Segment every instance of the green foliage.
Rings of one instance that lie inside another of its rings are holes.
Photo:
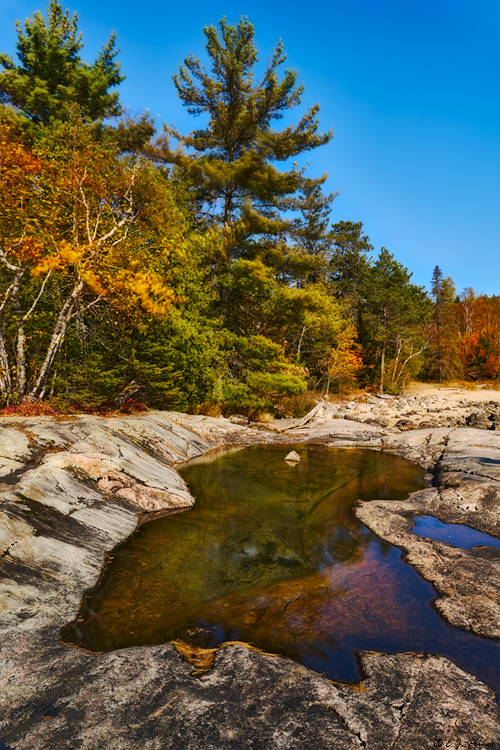
[[[276,396],[281,394],[292,395],[298,395],[306,391],[307,385],[300,377],[287,373],[276,373],[262,372],[260,373],[250,373],[247,378],[247,384],[253,391],[268,397]]]
[[[321,188],[326,179],[326,175],[318,179],[304,178],[301,182],[297,201],[291,204],[289,208],[296,208],[301,214],[293,220],[293,228],[298,246],[311,256],[319,256],[323,262],[327,261],[331,251],[331,233],[329,229],[331,206],[337,194],[325,195]]]
[[[377,365],[380,376],[380,393],[384,388],[384,378],[386,366],[386,357],[390,358],[391,353],[404,362],[408,357],[408,362],[418,356],[427,346],[424,336],[423,326],[428,320],[430,312],[430,302],[423,288],[410,283],[411,274],[383,247],[378,259],[365,276],[363,287],[362,324],[366,355]]]
[[[276,408],[275,402],[282,396],[298,396],[306,391],[307,385],[304,380],[293,374],[285,373],[256,372],[247,374],[246,382],[226,382],[223,387],[223,401],[227,411],[242,411],[252,416],[262,411],[274,413],[283,411],[280,407]]]
[[[283,347],[279,344],[262,335],[255,335],[247,338],[227,333],[225,335],[225,344],[228,349],[232,346],[233,352],[233,358],[235,362],[239,359],[241,366],[244,366],[251,370],[262,371],[274,367],[287,366],[284,357]]]
[[[330,272],[329,276],[335,296],[347,298],[355,304],[359,304],[360,291],[370,267],[370,260],[367,255],[372,252],[374,248],[367,235],[362,235],[363,226],[361,222],[356,223],[342,221],[335,224],[330,231],[329,238],[334,247],[330,261]]]
[[[224,383],[221,389],[221,399],[224,411],[229,414],[235,412],[241,413],[243,411],[250,416],[255,416],[258,412],[267,410],[269,402],[264,398],[253,392],[246,383],[242,382],[229,381]]]
[[[116,61],[115,37],[112,35],[92,65],[82,62],[79,53],[82,47],[81,34],[78,34],[76,13],[70,20],[68,11],[64,12],[58,0],[51,0],[47,13],[47,22],[38,10],[32,19],[26,19],[23,32],[20,22],[16,23],[18,37],[17,50],[20,65],[16,65],[8,55],[0,53],[0,63],[4,69],[0,76],[0,101],[11,104],[33,122],[47,124],[53,118],[64,117],[68,103],[78,104],[84,116],[94,121],[122,113],[118,93],[108,91],[124,80],[120,73],[120,66]]]
[[[88,405],[115,404],[117,396],[132,382],[138,385],[135,398],[151,407],[189,411],[199,403],[212,397],[221,369],[221,355],[214,330],[204,320],[200,314],[178,309],[172,310],[167,318],[135,322],[105,307],[97,314],[89,312],[79,323],[71,327],[55,367],[55,373],[49,384],[51,392],[62,395],[68,402]]]
[[[218,398],[225,411],[241,411],[253,415],[261,411],[275,412],[275,400],[283,395],[292,396],[303,393],[307,388],[307,383],[304,377],[304,370],[293,365],[286,359],[282,345],[262,335],[244,337],[225,331],[223,338],[223,345],[226,351],[226,375],[220,379]]]
[[[434,302],[429,330],[430,350],[428,355],[426,368],[429,375],[436,378],[440,381],[462,375],[459,342],[459,331],[456,318],[456,292],[454,284],[451,278],[445,278],[440,268],[437,265],[434,269],[431,284],[431,295]]]

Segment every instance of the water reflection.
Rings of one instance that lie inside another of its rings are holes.
[[[435,540],[442,541],[462,549],[470,549],[476,546],[486,546],[496,548],[500,548],[500,539],[483,532],[476,530],[464,525],[451,523],[446,523],[441,521],[435,517],[426,515],[408,514],[416,523],[412,528],[412,532],[421,537],[426,537]]]
[[[127,646],[160,643],[179,638],[195,645],[212,646],[228,640],[243,640],[272,652],[286,654],[335,680],[356,680],[359,676],[354,650],[405,651],[430,651],[451,656],[456,662],[499,687],[500,679],[491,664],[500,664],[499,645],[449,628],[428,605],[435,592],[400,558],[400,551],[376,538],[354,515],[352,508],[357,499],[400,499],[425,485],[423,469],[400,458],[376,452],[299,445],[293,447],[303,459],[296,465],[283,461],[291,446],[257,446],[188,464],[181,471],[197,501],[190,510],[147,523],[117,550],[102,583],[82,608],[83,623],[69,625],[63,637],[93,650],[109,650]]]

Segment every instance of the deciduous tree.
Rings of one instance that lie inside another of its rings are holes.
[[[5,112],[0,121],[0,317],[0,388],[4,397],[34,400],[43,397],[51,369],[71,321],[102,300],[131,314],[142,311],[150,317],[165,315],[177,296],[162,271],[162,258],[175,255],[181,264],[185,245],[186,227],[161,173],[146,160],[136,156],[123,158],[111,140],[96,142],[91,131],[76,114],[73,119],[46,129],[33,148],[28,147]],[[11,366],[9,354],[12,345],[15,352],[15,369]]]

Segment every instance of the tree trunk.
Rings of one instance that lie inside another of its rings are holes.
[[[385,362],[386,342],[385,338],[382,343],[381,362],[380,382],[379,389],[379,393],[382,394],[384,393],[384,374]]]
[[[304,326],[303,326],[299,339],[297,351],[296,360],[299,361],[300,359],[301,348],[302,346],[303,340],[305,333],[308,329]]]
[[[12,384],[10,374],[10,369],[8,357],[3,331],[0,328],[0,392],[8,398],[12,393]]]
[[[50,371],[60,346],[64,339],[68,323],[74,304],[81,294],[84,288],[84,281],[79,281],[75,286],[65,302],[59,314],[45,359],[35,384],[28,396],[27,400],[32,402],[43,397]]]
[[[24,325],[24,315],[19,300],[19,290],[21,279],[24,273],[21,269],[17,269],[13,283],[12,302],[16,317],[16,347],[15,351],[16,367],[16,390],[21,400],[23,399],[26,389],[26,358],[25,349],[26,339]]]
[[[383,395],[384,389],[384,375],[385,363],[387,327],[387,308],[388,307],[384,306],[383,311],[383,325],[384,337],[382,342],[381,363],[380,382],[379,389],[379,393]]]

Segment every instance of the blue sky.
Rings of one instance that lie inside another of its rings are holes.
[[[121,87],[121,97],[132,113],[145,110],[186,132],[196,125],[179,102],[171,77],[190,52],[204,58],[204,25],[217,23],[224,14],[231,23],[244,15],[254,24],[262,64],[279,38],[284,41],[288,66],[298,71],[305,88],[302,104],[291,116],[297,118],[307,107],[319,102],[321,129],[335,132],[332,142],[308,155],[311,177],[328,172],[327,191],[341,191],[333,205],[332,220],[362,221],[377,251],[383,245],[413,273],[413,282],[428,286],[435,264],[454,280],[458,292],[471,285],[478,293],[500,294],[500,43],[500,3],[496,0],[338,0],[328,2],[256,1],[166,3],[153,0],[141,5],[137,0],[83,0],[63,6],[77,12],[84,42],[83,59],[92,61],[112,31],[116,32],[125,81]],[[15,54],[15,18],[23,21],[37,9],[45,11],[48,0],[0,0],[0,51]]]

